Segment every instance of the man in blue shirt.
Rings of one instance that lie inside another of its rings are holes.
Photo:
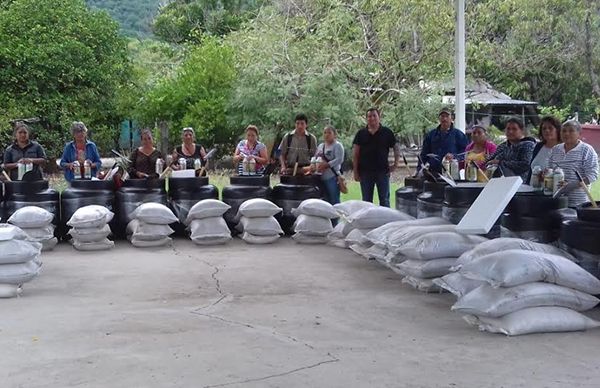
[[[428,133],[423,141],[423,145],[420,156],[423,163],[429,163],[431,171],[441,173],[442,169],[442,161],[444,158],[453,159],[456,155],[464,153],[465,149],[468,144],[468,138],[462,131],[454,127],[452,119],[452,112],[447,108],[443,108],[439,114],[439,125]],[[433,158],[430,154],[437,155]],[[463,155],[457,159],[463,159]]]

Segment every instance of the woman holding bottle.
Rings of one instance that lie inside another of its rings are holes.
[[[101,165],[101,160],[96,145],[87,139],[87,128],[83,122],[72,122],[71,130],[74,140],[66,144],[61,158],[60,165],[64,170],[65,180],[70,181],[76,179],[96,177]]]
[[[195,143],[195,133],[193,128],[189,127],[185,127],[182,131],[182,144],[176,147],[172,155],[173,160],[172,163],[172,167],[174,170],[195,169],[196,160],[199,160],[201,167],[205,165],[207,153],[202,145]],[[185,160],[185,165],[182,165],[180,160]]]
[[[244,160],[248,163],[254,164],[254,173],[259,175],[264,173],[265,167],[269,161],[267,153],[267,147],[259,141],[259,132],[257,127],[253,125],[249,125],[246,129],[246,139],[239,142],[234,152],[233,161],[237,166],[238,174],[242,175],[247,171],[244,171]]]
[[[152,132],[148,129],[144,129],[141,133],[141,145],[133,151],[130,157],[131,161],[131,166],[128,174],[133,178],[143,179],[151,177],[157,177],[156,164],[157,160],[162,160],[162,154],[154,146]]]

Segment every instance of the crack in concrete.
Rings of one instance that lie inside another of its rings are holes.
[[[335,363],[339,362],[340,360],[329,353],[328,355],[331,358],[328,360],[321,361],[317,363],[301,367],[284,372],[279,373],[257,378],[246,379],[242,380],[219,384],[211,385],[204,386],[203,388],[213,388],[224,387],[234,385],[250,383],[264,381],[269,379],[281,377],[293,374],[298,372],[315,368],[326,364]]]
[[[193,311],[196,312],[216,306],[228,297],[228,295],[222,295],[219,299],[212,303],[198,308]]]
[[[202,313],[197,310],[193,311],[191,311],[191,313],[196,315],[203,316],[209,318],[218,320],[227,323],[244,327],[253,329],[257,329],[255,327],[249,324],[237,321],[229,320],[215,315],[204,313]]]
[[[226,295],[221,288],[220,280],[217,277],[217,275],[220,271],[219,267],[205,260],[199,258],[191,254],[179,252],[173,243],[172,248],[176,256],[184,255],[193,260],[198,261],[212,268],[215,271],[211,275],[211,277],[215,283],[215,288],[218,293],[223,296],[227,296]]]

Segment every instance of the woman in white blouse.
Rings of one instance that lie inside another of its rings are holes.
[[[597,153],[591,146],[580,139],[581,135],[581,127],[580,123],[574,120],[570,120],[562,124],[561,131],[561,136],[563,143],[559,144],[552,149],[548,162],[548,167],[554,169],[559,167],[564,171],[565,183],[579,182],[575,171],[579,172],[588,186],[598,179],[599,170]],[[578,187],[568,193],[569,207],[576,207],[583,203],[589,201],[583,188]]]

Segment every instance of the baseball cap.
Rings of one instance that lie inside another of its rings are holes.
[[[452,115],[452,110],[450,108],[446,107],[442,108],[439,112],[438,116],[442,114],[445,114]]]
[[[192,132],[190,133],[195,134],[194,129],[191,127],[185,127],[182,129],[182,133],[188,132]]]

